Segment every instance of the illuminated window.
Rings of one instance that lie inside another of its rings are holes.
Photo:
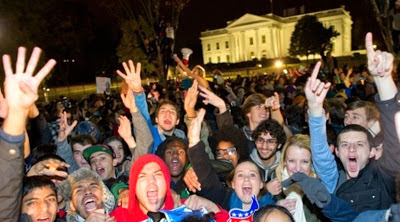
[[[210,51],[211,49],[211,48],[210,44],[207,44],[207,51]]]
[[[229,48],[229,42],[227,41],[225,41],[225,47],[226,49]]]
[[[212,63],[212,58],[210,56],[208,59],[208,63]]]
[[[220,56],[217,56],[217,62],[220,63],[221,61]]]
[[[219,43],[216,43],[216,49],[219,50],[220,48]]]
[[[251,36],[249,40],[251,41],[249,41],[250,45],[253,45],[253,38]]]
[[[227,63],[230,63],[230,56],[228,55],[226,55],[226,59]]]
[[[262,40],[261,39],[262,43],[266,43],[266,36],[264,35],[261,36]]]

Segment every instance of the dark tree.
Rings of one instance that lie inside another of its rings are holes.
[[[332,38],[336,37],[340,35],[331,25],[329,28],[325,28],[321,22],[319,22],[316,16],[312,16],[306,15],[299,20],[296,25],[291,37],[291,41],[289,50],[289,54],[293,56],[307,56],[314,54],[320,53],[322,44],[325,48],[325,50],[330,51],[333,49],[333,45]]]
[[[165,84],[168,67],[173,61],[171,57],[174,50],[175,39],[168,38],[166,28],[171,26],[175,38],[179,25],[179,18],[183,9],[186,7],[190,0],[132,0],[134,1],[122,0],[119,1],[120,5],[119,10],[103,0],[103,4],[108,5],[111,10],[116,10],[115,14],[121,22],[121,27],[122,37],[117,48],[117,53],[120,62],[126,61],[131,58],[135,62],[142,62],[143,75],[148,77],[153,74],[157,77],[161,84]]]

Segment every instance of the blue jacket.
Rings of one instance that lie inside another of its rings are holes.
[[[153,146],[151,150],[152,150],[151,154],[155,154],[157,148],[166,138],[158,129],[157,127],[152,124],[151,118],[148,110],[148,106],[146,100],[146,96],[144,92],[141,93],[143,94],[134,94],[135,100],[136,105],[139,110],[146,121],[149,127],[154,140]],[[173,134],[176,136],[181,138],[187,141],[186,135],[185,134],[182,130],[176,129],[175,129]]]
[[[339,175],[334,155],[331,152],[327,141],[325,112],[320,116],[316,117],[311,115],[308,110],[310,135],[311,142],[310,146],[311,146],[313,166],[315,171],[322,182],[330,193],[334,193],[336,188]]]

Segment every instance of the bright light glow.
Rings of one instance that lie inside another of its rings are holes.
[[[374,44],[373,47],[374,51],[377,47],[377,45]]]
[[[257,66],[261,68],[262,66],[262,64],[258,64]]]
[[[288,73],[288,70],[287,69],[283,69],[283,73],[286,74]]]
[[[282,67],[282,62],[279,60],[278,59],[275,63],[275,67],[278,68]]]

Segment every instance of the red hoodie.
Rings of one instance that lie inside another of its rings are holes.
[[[152,154],[146,154],[136,159],[131,168],[129,180],[129,188],[130,192],[129,197],[129,202],[128,209],[120,207],[117,208],[109,215],[115,217],[117,222],[139,222],[147,219],[149,217],[140,209],[139,202],[136,196],[136,184],[140,173],[146,164],[153,162],[159,165],[164,176],[165,182],[167,184],[165,201],[163,209],[170,210],[174,208],[174,204],[172,195],[171,190],[169,186],[171,179],[168,169],[163,160],[157,156]]]

